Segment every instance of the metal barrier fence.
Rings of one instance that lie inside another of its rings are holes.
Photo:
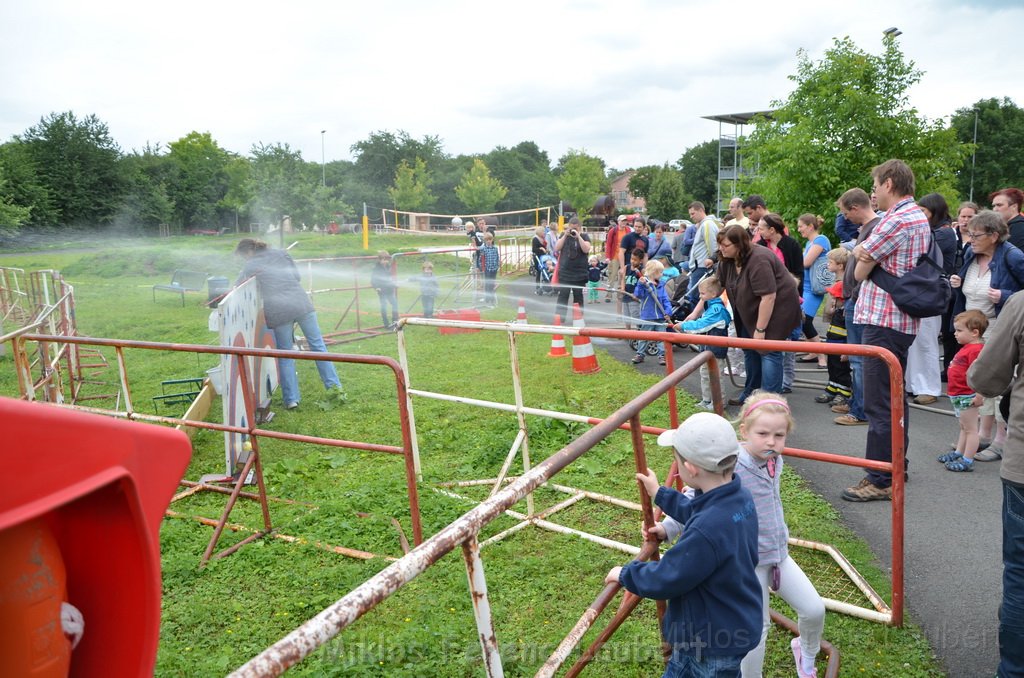
[[[242,434],[248,438],[252,451],[238,474],[220,519],[214,525],[214,533],[201,560],[202,565],[212,558],[229,555],[240,547],[273,531],[259,450],[260,437],[400,455],[404,461],[410,515],[415,545],[423,542],[416,477],[413,468],[410,421],[407,408],[406,384],[400,365],[393,359],[385,356],[318,353],[303,351],[181,344],[69,336],[34,334],[25,329],[12,334],[13,353],[24,400],[37,400],[37,391],[44,389],[43,400],[76,410],[131,420]],[[245,356],[255,356],[376,365],[390,369],[394,375],[402,444],[396,446],[276,431],[260,427],[256,400]],[[137,411],[133,404],[130,381],[124,349],[134,349],[234,356],[244,399],[246,427],[182,418],[154,415]],[[66,403],[48,396],[59,391],[59,372],[44,366],[38,377],[33,377],[33,365],[48,364],[30,359],[29,342],[37,342],[39,354],[45,355],[52,346],[76,347],[85,346],[113,348],[116,354],[123,411]],[[236,529],[227,520],[237,500],[242,496],[259,500],[262,510],[263,528],[215,555],[213,550],[225,528]],[[243,494],[242,489],[251,470],[259,490],[255,495]]]
[[[399,345],[407,380],[408,372],[404,343],[404,325],[418,325],[507,332],[509,338],[516,397],[514,406],[409,389],[411,426],[415,426],[410,397],[416,395],[516,412],[521,429],[511,451],[522,445],[527,449],[523,414],[535,414],[594,424],[591,429],[531,469],[528,454],[524,456],[524,474],[515,479],[499,477],[490,496],[440,532],[243,665],[232,676],[276,676],[310,654],[457,547],[463,551],[480,644],[488,677],[504,675],[491,616],[478,536],[482,528],[501,515],[515,515],[510,508],[525,498],[529,504],[524,523],[540,524],[551,510],[535,514],[529,499],[534,491],[618,429],[630,430],[636,469],[647,469],[642,434],[662,431],[641,425],[640,412],[667,392],[670,399],[672,426],[678,425],[674,396],[675,385],[709,362],[716,412],[723,414],[721,387],[713,355],[706,350],[676,370],[673,365],[671,343],[694,343],[774,351],[795,350],[790,342],[618,330],[423,319],[409,319],[400,324]],[[642,339],[666,342],[667,376],[604,420],[525,407],[518,384],[518,363],[515,340],[516,333],[556,334],[617,339]],[[787,455],[893,472],[892,605],[891,609],[876,594],[871,601],[881,609],[869,618],[899,626],[903,620],[903,520],[904,492],[902,430],[902,373],[895,357],[887,350],[869,346],[823,345],[820,352],[873,357],[885,361],[890,368],[893,409],[893,462],[886,463],[827,453],[786,448]],[[536,675],[549,676],[558,670],[620,588],[617,584],[608,584]],[[576,676],[641,600],[627,593],[614,619],[567,673]],[[651,526],[655,517],[643,486],[639,488],[644,525]],[[638,554],[639,559],[658,558],[657,544],[647,542]],[[827,675],[838,674],[838,654],[832,652]],[[501,471],[506,472],[512,453]]]

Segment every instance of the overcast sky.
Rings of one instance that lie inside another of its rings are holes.
[[[864,50],[880,53],[883,28],[898,27],[903,51],[926,75],[911,91],[911,102],[930,119],[945,116],[982,98],[1009,96],[1024,106],[1023,1],[919,0],[689,2],[682,0],[520,0],[514,3],[459,0],[294,1],[180,0],[174,3],[62,0],[5,0],[0,7],[0,141],[19,134],[53,111],[98,116],[125,152],[153,143],[167,144],[193,131],[208,132],[226,150],[246,154],[255,142],[288,144],[310,161],[321,161],[321,140],[327,160],[351,159],[350,146],[378,130],[405,131],[416,138],[436,134],[449,154],[480,153],[532,139],[555,161],[569,148],[585,149],[618,169],[674,161],[687,148],[718,136],[718,124],[701,116],[762,110],[790,93],[800,47],[819,60],[835,38],[848,35]]]

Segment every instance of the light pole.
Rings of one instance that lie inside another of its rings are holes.
[[[973,202],[973,193],[975,169],[977,139],[978,119],[978,109],[974,108],[975,119],[974,120],[973,146],[972,155],[972,161],[970,185],[969,197],[969,201]]]
[[[326,187],[325,155],[325,136],[326,130],[321,130],[321,139],[322,161],[322,186]]]

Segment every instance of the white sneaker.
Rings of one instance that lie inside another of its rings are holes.
[[[697,405],[701,408],[705,410],[714,411],[714,406],[712,402],[708,400],[701,400]]]

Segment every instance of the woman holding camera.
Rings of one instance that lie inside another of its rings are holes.
[[[574,303],[578,303],[582,311],[584,304],[583,290],[588,278],[588,260],[591,249],[591,244],[588,236],[580,231],[580,222],[578,217],[572,217],[566,228],[556,242],[555,249],[559,254],[556,275],[558,290],[555,313],[560,316],[563,322],[568,324],[566,312],[570,293],[572,293]]]

